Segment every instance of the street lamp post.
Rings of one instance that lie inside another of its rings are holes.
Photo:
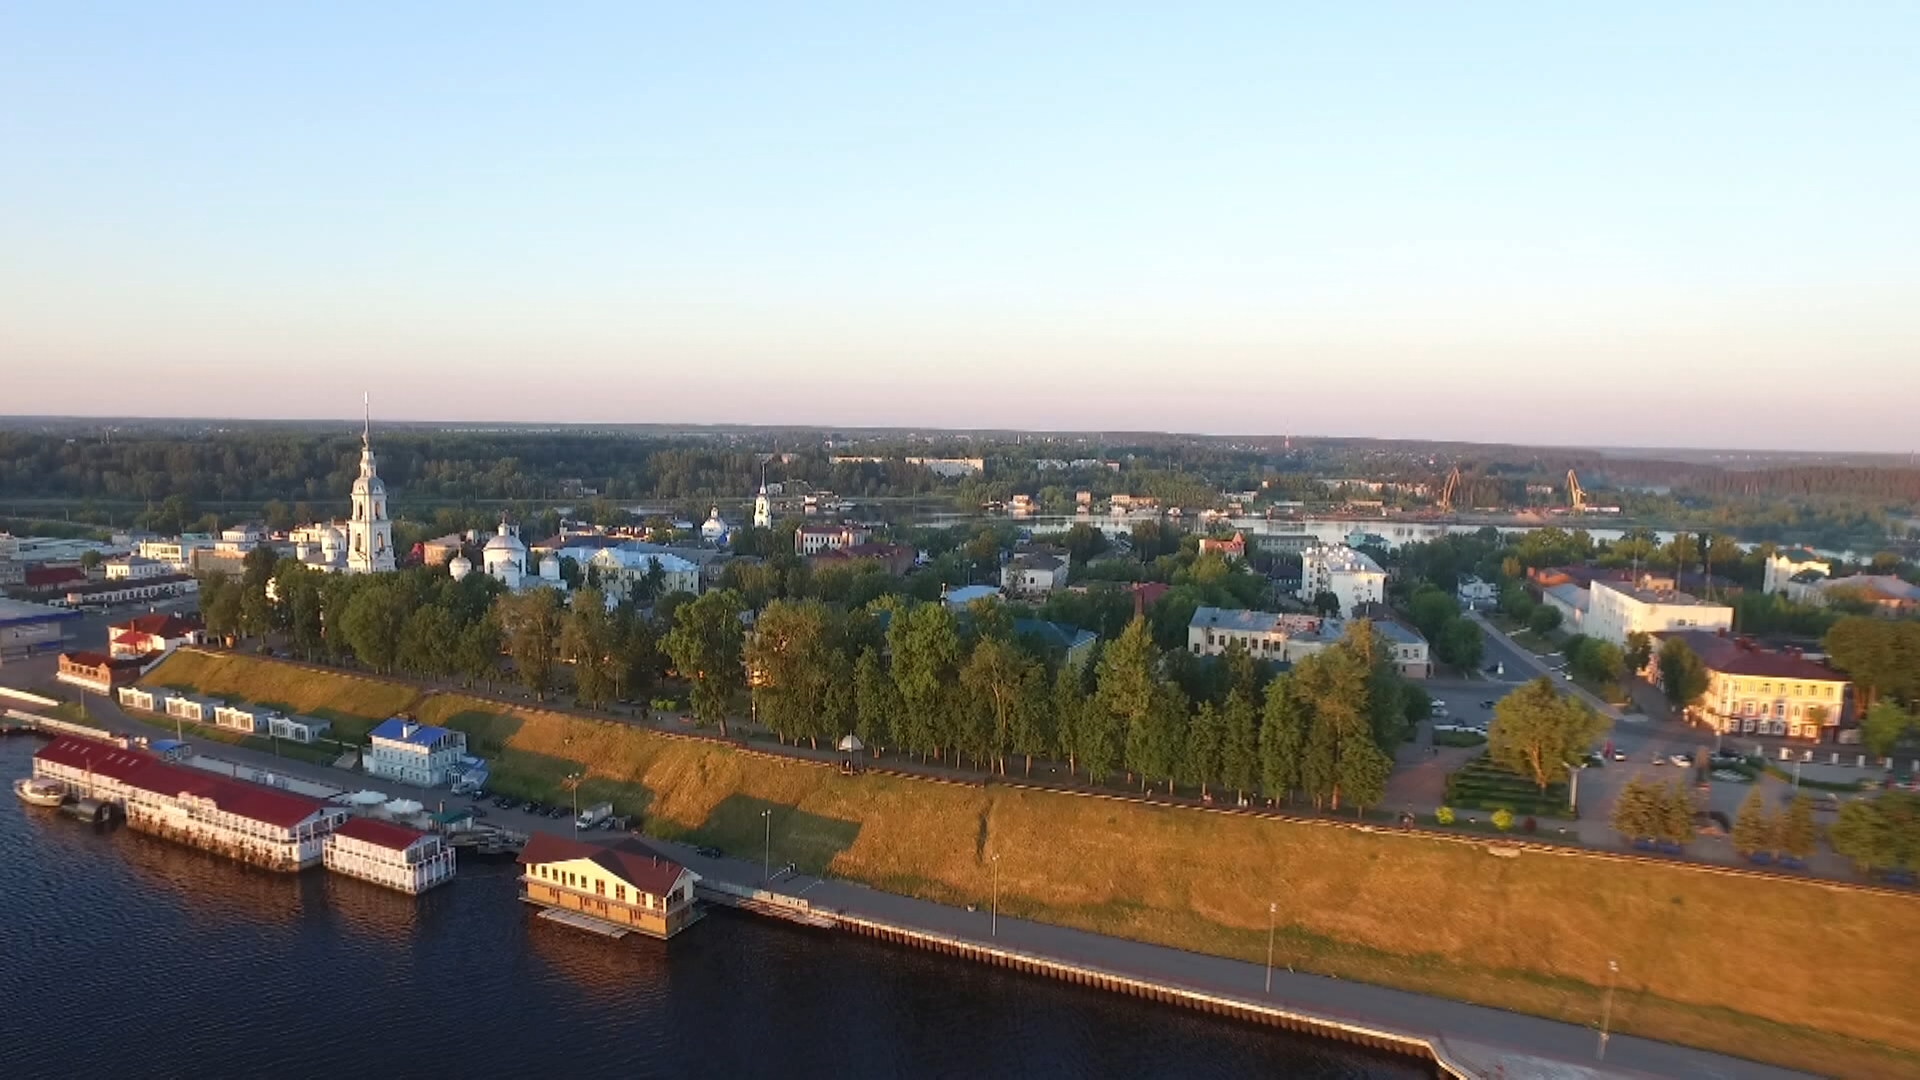
[[[763,857],[763,884],[770,884],[770,846],[771,824],[771,807],[762,810],[762,816],[766,823],[765,846]]]
[[[582,774],[574,773],[567,776],[567,781],[571,790],[573,811],[573,826],[575,834],[579,831],[578,786]]]
[[[1801,762],[1797,757],[1794,763],[1794,783],[1793,785],[1796,796],[1800,787],[1801,771]]]
[[[1269,909],[1270,918],[1265,980],[1265,992],[1270,995],[1273,969],[1273,958],[1275,927],[1277,916],[1277,902],[1270,902]]]
[[[1615,984],[1617,980],[1618,966],[1617,961],[1609,960],[1609,982],[1603,1008],[1603,1017],[1598,1039],[1597,1059],[1604,1061],[1609,1035],[1610,1013]]]
[[[990,936],[997,937],[997,905],[998,901],[997,868],[1000,856],[996,854],[991,857],[990,862],[992,867],[993,885],[993,896],[990,920]]]

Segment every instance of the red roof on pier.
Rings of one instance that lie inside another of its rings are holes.
[[[335,830],[336,835],[360,841],[394,851],[403,851],[425,838],[427,834],[397,824],[364,817],[356,817],[348,820]]]
[[[190,795],[211,800],[219,810],[282,828],[291,828],[327,807],[317,800],[255,784],[217,776],[195,768],[175,766],[143,752],[77,737],[60,737],[39,751],[35,758],[74,768],[87,770],[135,788],[168,797]]]

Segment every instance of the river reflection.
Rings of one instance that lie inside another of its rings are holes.
[[[320,871],[276,875],[125,829],[98,829],[8,800],[0,808],[0,1015],[0,1075],[7,1080],[47,1077],[494,1077],[534,1073],[589,1077],[1423,1077],[1431,1071],[1415,1063],[849,937],[717,911],[669,944],[635,936],[614,942],[540,920],[519,898],[513,864],[464,864],[454,883],[416,899]],[[25,775],[36,740],[0,743],[0,777]]]

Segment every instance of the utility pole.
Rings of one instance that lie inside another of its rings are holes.
[[[990,923],[990,936],[997,938],[997,926],[998,880],[997,869],[1000,856],[996,854],[991,857],[990,862],[992,867],[993,887],[993,896]]]
[[[1604,1061],[1609,1035],[1610,1013],[1614,990],[1618,972],[1617,961],[1610,960],[1608,965],[1609,969],[1609,982],[1603,1008],[1603,1017],[1598,1039],[1597,1060]]]
[[[762,810],[762,816],[766,823],[765,849],[763,855],[763,884],[770,884],[770,844],[771,822],[771,807]]]
[[[578,786],[582,774],[577,772],[567,775],[566,780],[572,792],[573,820],[573,829],[576,835],[579,831]]]
[[[1265,980],[1265,993],[1270,995],[1273,969],[1273,959],[1275,926],[1277,918],[1277,902],[1270,902],[1269,909],[1270,918]]]

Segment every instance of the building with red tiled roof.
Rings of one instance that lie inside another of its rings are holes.
[[[111,804],[123,810],[129,826],[272,869],[293,871],[321,861],[325,838],[347,817],[344,810],[302,795],[172,764],[147,753],[108,743],[63,736],[35,754],[34,776],[63,783],[71,794]]]
[[[56,680],[96,693],[109,694],[117,687],[130,684],[138,678],[145,669],[147,661],[141,657],[115,657],[93,651],[69,651],[59,655]]]
[[[201,620],[172,614],[151,613],[110,625],[109,642],[112,655],[116,657],[161,656],[182,645],[198,645],[204,642],[204,629]]]
[[[524,901],[575,916],[582,916],[615,930],[631,930],[667,939],[695,921],[694,887],[699,875],[632,837],[610,844],[595,844],[539,832],[530,837],[518,861],[525,867],[522,877]]]
[[[342,823],[327,840],[323,859],[327,869],[410,894],[417,894],[452,879],[455,872],[455,854],[437,834],[424,832],[391,822],[361,816]]]
[[[1654,635],[1660,640],[1679,639],[1699,658],[1708,675],[1708,687],[1698,702],[1687,710],[1692,718],[1723,733],[1781,737],[1806,741],[1838,743],[1856,741],[1859,735],[1848,713],[1847,677],[1792,650],[1767,650],[1747,638],[1705,631],[1686,631]],[[1650,680],[1659,684],[1658,660],[1649,664]]]

